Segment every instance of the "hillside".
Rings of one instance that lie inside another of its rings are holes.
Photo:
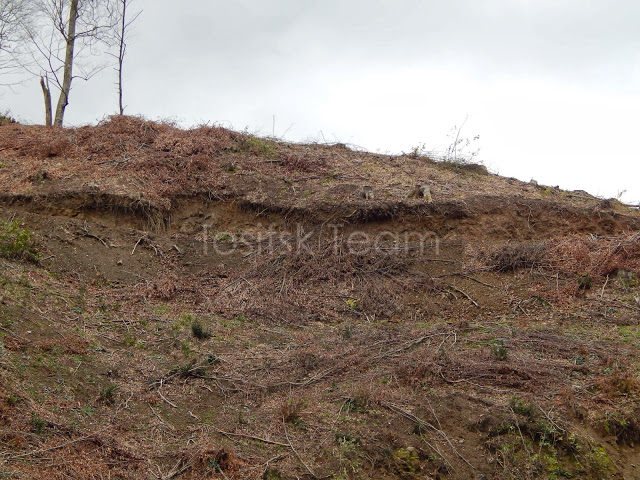
[[[490,174],[481,166],[440,162],[415,154],[392,156],[356,151],[344,145],[290,144],[210,126],[187,130],[134,117],[114,117],[96,126],[62,129],[14,124],[0,125],[0,478],[223,479],[355,478],[362,479],[640,479],[640,301],[640,213],[617,202]],[[416,194],[416,185],[428,184],[433,201]]]

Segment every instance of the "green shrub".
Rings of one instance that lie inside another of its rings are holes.
[[[207,339],[211,337],[211,333],[209,331],[205,330],[201,322],[196,321],[194,322],[193,322],[191,327],[193,336],[201,340]]]
[[[522,415],[527,417],[531,417],[534,412],[534,406],[530,403],[516,396],[512,396],[510,400],[509,404],[514,413]]]
[[[584,275],[580,275],[577,277],[578,289],[581,290],[587,290],[591,288],[592,284],[592,280],[590,275],[588,274],[582,274]]]
[[[36,414],[34,414],[31,419],[31,431],[36,434],[39,435],[43,434],[47,426],[47,422]]]
[[[397,465],[402,471],[413,474],[421,470],[420,459],[418,453],[414,447],[408,447],[396,450],[393,455]]]
[[[7,258],[22,259],[36,262],[40,259],[40,255],[35,248],[33,240],[33,235],[29,230],[25,228],[22,222],[19,219],[15,218],[9,221],[0,221],[0,256]]]
[[[241,151],[250,153],[259,157],[274,159],[278,156],[277,144],[275,142],[257,137],[252,135],[247,135],[238,142],[237,148]]]
[[[508,347],[504,345],[504,341],[500,340],[491,345],[491,352],[498,360],[502,361],[506,361],[508,356]]]
[[[100,395],[100,399],[104,404],[111,405],[115,404],[117,389],[117,385],[111,383],[101,389]]]

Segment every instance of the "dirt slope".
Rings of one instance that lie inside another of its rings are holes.
[[[439,163],[421,156],[386,156],[354,151],[344,146],[286,144],[210,126],[188,131],[134,117],[121,117],[90,128],[60,129],[15,125],[0,127],[0,478],[228,478],[625,479],[640,479],[640,386],[637,361],[640,348],[640,215],[617,202],[487,174],[481,167]],[[429,183],[433,202],[413,195],[417,184]],[[364,185],[374,187],[372,200],[358,195]]]

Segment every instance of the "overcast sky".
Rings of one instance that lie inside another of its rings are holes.
[[[185,125],[210,122],[294,140],[323,140],[355,144],[372,151],[396,153],[424,144],[427,149],[444,150],[449,142],[447,134],[468,117],[461,136],[471,138],[479,134],[480,160],[502,175],[613,197],[625,190],[624,201],[640,202],[640,155],[637,143],[640,133],[640,6],[639,0],[225,0],[135,0],[143,14],[135,25],[125,68],[125,112],[153,118],[173,118]],[[113,70],[106,70],[89,83],[74,83],[66,119],[67,126],[94,122],[117,109]],[[42,123],[42,96],[36,78],[14,92],[5,93],[0,99],[20,120]]]

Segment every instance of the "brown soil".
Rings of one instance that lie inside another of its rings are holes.
[[[17,218],[33,235],[40,259],[36,263],[18,255],[0,257],[0,478],[281,479],[295,478],[546,479],[640,479],[640,383],[638,376],[640,345],[640,214],[618,202],[487,174],[482,168],[439,163],[425,157],[377,155],[334,146],[286,144],[209,126],[187,131],[133,117],[121,117],[90,128],[58,129],[13,124],[0,126],[0,222]],[[412,196],[416,184],[430,183],[433,203]],[[373,200],[357,195],[363,185],[373,186]]]

